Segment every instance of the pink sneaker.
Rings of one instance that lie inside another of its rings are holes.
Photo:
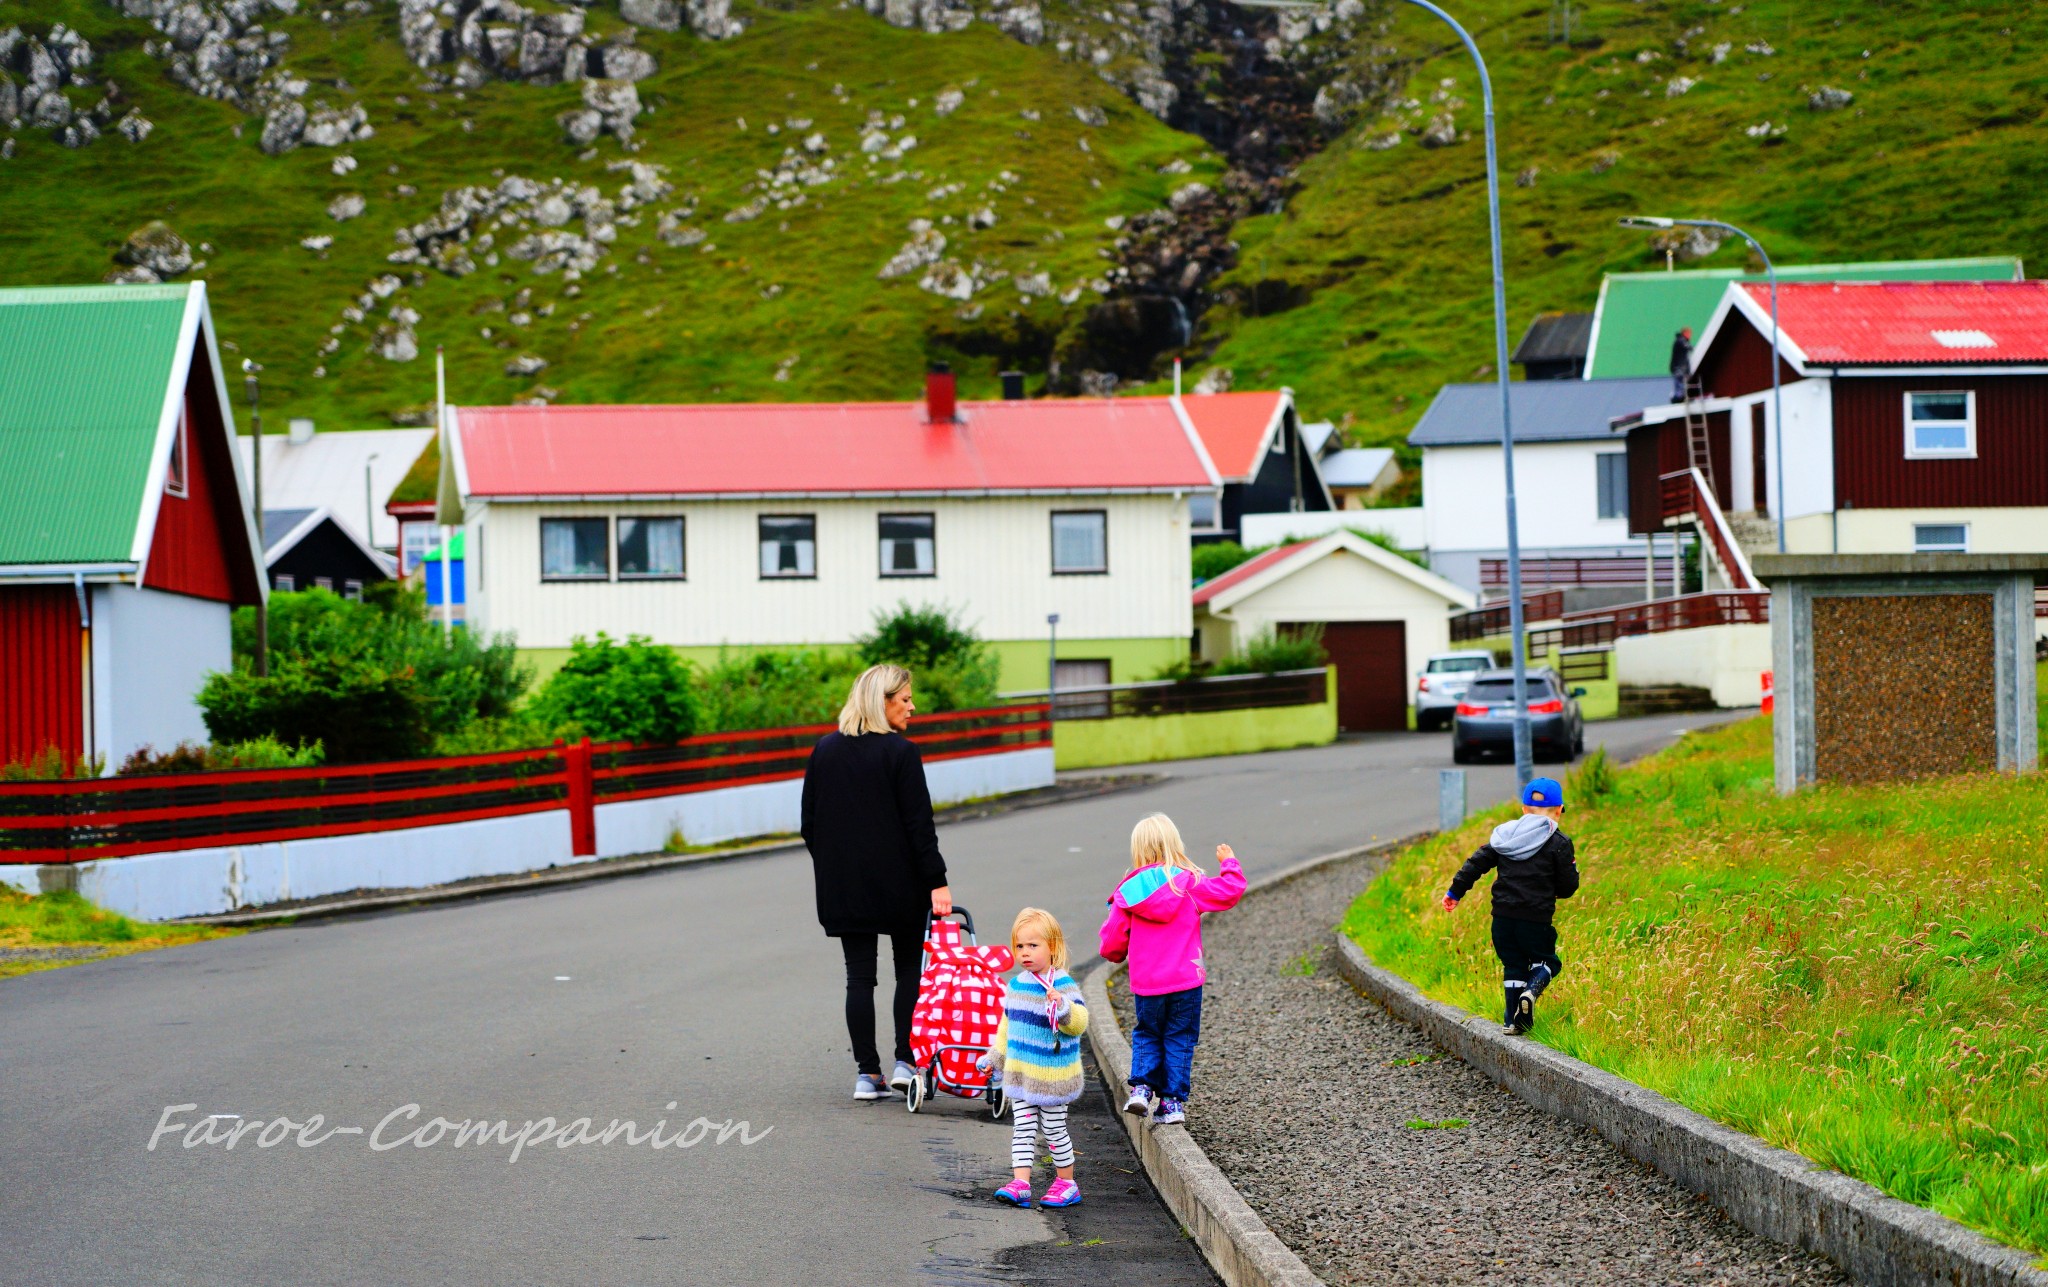
[[[1056,1179],[1048,1189],[1039,1204],[1041,1208],[1051,1208],[1072,1206],[1081,1202],[1081,1194],[1076,1184],[1070,1179]]]
[[[1028,1181],[1014,1180],[997,1190],[994,1195],[998,1199],[1016,1206],[1029,1208],[1032,1202],[1031,1186]]]

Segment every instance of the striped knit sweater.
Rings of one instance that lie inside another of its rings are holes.
[[[1047,1013],[1051,1003],[1044,982],[1028,972],[1020,971],[1009,983],[1004,996],[1004,1013],[991,1044],[992,1063],[1000,1067],[1004,1092],[1013,1102],[1039,1106],[1064,1105],[1079,1099],[1083,1089],[1080,1036],[1085,1032],[1088,1016],[1080,987],[1063,969],[1053,974],[1053,987],[1058,996],[1056,1026]]]

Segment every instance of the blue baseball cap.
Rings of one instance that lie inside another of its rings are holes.
[[[1530,781],[1523,790],[1521,799],[1524,806],[1549,807],[1558,807],[1564,803],[1564,794],[1561,785],[1554,779],[1547,777],[1538,777]]]

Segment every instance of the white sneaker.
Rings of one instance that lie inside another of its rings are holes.
[[[916,1071],[909,1063],[898,1060],[894,1067],[887,1084],[893,1089],[907,1094],[916,1077]]]
[[[1149,1117],[1153,1111],[1154,1101],[1150,1088],[1142,1084],[1129,1086],[1129,1095],[1122,1108],[1123,1112],[1141,1117]]]
[[[858,1101],[871,1101],[885,1098],[889,1095],[878,1074],[858,1073],[856,1079],[852,1098]]]

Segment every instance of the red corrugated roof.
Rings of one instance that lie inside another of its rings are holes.
[[[959,403],[960,424],[927,424],[924,403],[766,404],[461,408],[456,412],[469,491],[482,496],[678,495],[1192,489],[1211,485],[1194,447],[1165,398],[968,402]]]
[[[1777,290],[1781,332],[1802,352],[1808,364],[1919,364],[1954,365],[2048,361],[2048,281],[1980,282],[1780,283]],[[1742,288],[1767,320],[1771,294],[1765,283],[1742,283]]]
[[[1192,602],[1197,605],[1207,602],[1218,594],[1253,577],[1299,550],[1316,543],[1314,540],[1304,540],[1271,549],[1224,573],[1203,583],[1193,591]]]
[[[1226,481],[1247,479],[1257,472],[1265,436],[1286,395],[1283,391],[1249,391],[1245,392],[1185,395],[1181,402],[1205,446],[1219,475]],[[1170,401],[1165,398],[1135,398],[1130,401]]]

